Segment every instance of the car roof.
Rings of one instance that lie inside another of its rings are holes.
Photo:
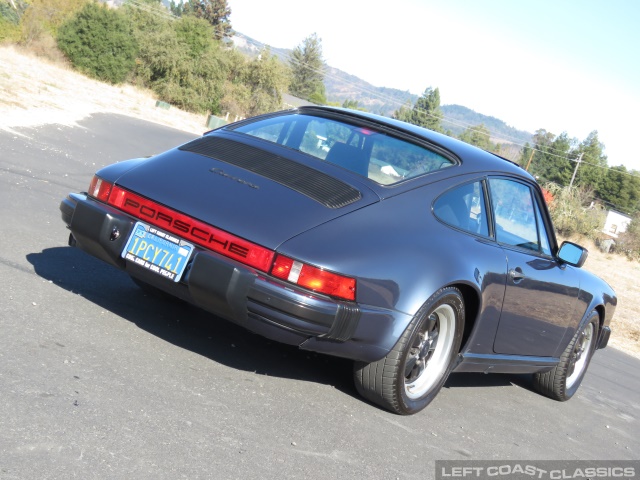
[[[405,133],[441,147],[454,154],[461,162],[457,174],[480,172],[496,172],[517,175],[535,181],[533,177],[521,167],[513,162],[497,155],[443,134],[421,127],[398,120],[366,112],[337,107],[319,106],[303,106],[295,109],[301,113],[308,114],[323,112],[349,118],[356,122],[364,120],[378,125]]]

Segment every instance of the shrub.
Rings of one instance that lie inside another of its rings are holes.
[[[137,45],[132,33],[131,27],[123,13],[91,3],[88,4],[72,18],[61,26],[58,32],[58,45],[63,52],[77,69],[100,80],[106,81],[114,84],[123,82],[134,67],[137,50]]]
[[[615,243],[615,251],[625,254],[630,259],[640,260],[640,213],[636,213],[633,217],[631,222],[625,232],[619,235]]]
[[[602,207],[592,202],[592,194],[587,190],[575,187],[562,187],[552,183],[545,185],[545,189],[552,194],[553,199],[549,206],[554,225],[558,233],[565,237],[579,235],[595,240],[604,226],[606,214]]]
[[[20,38],[21,32],[20,21],[27,6],[23,0],[15,0],[13,4],[0,0],[0,43],[9,42],[17,42]]]
[[[0,16],[0,43],[14,43],[19,40],[21,35],[21,31],[20,26],[16,24],[9,20],[4,17]]]
[[[30,47],[34,42],[38,42],[43,36],[56,36],[59,27],[85,6],[91,0],[29,0],[28,6],[25,10],[21,20],[21,30],[20,43]]]

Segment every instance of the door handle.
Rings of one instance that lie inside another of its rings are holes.
[[[511,269],[509,272],[509,275],[515,284],[519,282],[525,278],[525,276],[520,267],[516,267],[515,269]]]

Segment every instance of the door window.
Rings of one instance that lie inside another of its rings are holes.
[[[496,240],[500,243],[545,253],[550,254],[549,242],[541,219],[541,215],[530,187],[522,183],[508,179],[492,178],[490,184],[491,198],[496,228]],[[540,227],[542,231],[538,232]]]

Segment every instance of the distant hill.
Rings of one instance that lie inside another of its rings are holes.
[[[324,79],[327,101],[341,104],[346,100],[353,100],[358,101],[359,106],[370,112],[387,116],[392,116],[394,111],[406,104],[413,105],[419,97],[407,91],[386,87],[378,87],[355,76],[333,67],[327,65]],[[502,143],[509,142],[520,144],[532,141],[532,134],[515,128],[508,125],[502,120],[476,112],[466,107],[458,105],[444,105],[440,107],[444,115],[443,126],[444,130],[450,130],[453,135],[458,136],[468,127],[483,124],[491,131],[492,141]],[[265,45],[260,42],[240,33],[236,32],[233,41],[236,48],[247,55],[254,56],[258,54]],[[292,50],[270,47],[271,53],[279,57],[283,63],[287,63]]]
[[[353,100],[358,101],[359,106],[373,113],[389,116],[403,105],[408,103],[413,104],[418,98],[418,96],[398,89],[385,87],[377,87],[353,75],[347,73],[339,69],[327,66],[324,81],[327,100],[331,102],[337,102],[342,103],[346,100]]]
[[[443,128],[452,132],[456,136],[461,134],[468,126],[474,126],[482,124],[488,128],[494,141],[499,140],[501,144],[507,141],[514,143],[523,144],[527,142],[532,143],[532,133],[517,129],[508,125],[503,121],[494,117],[481,114],[474,111],[466,107],[458,105],[442,105],[441,109],[447,121],[443,121]]]

